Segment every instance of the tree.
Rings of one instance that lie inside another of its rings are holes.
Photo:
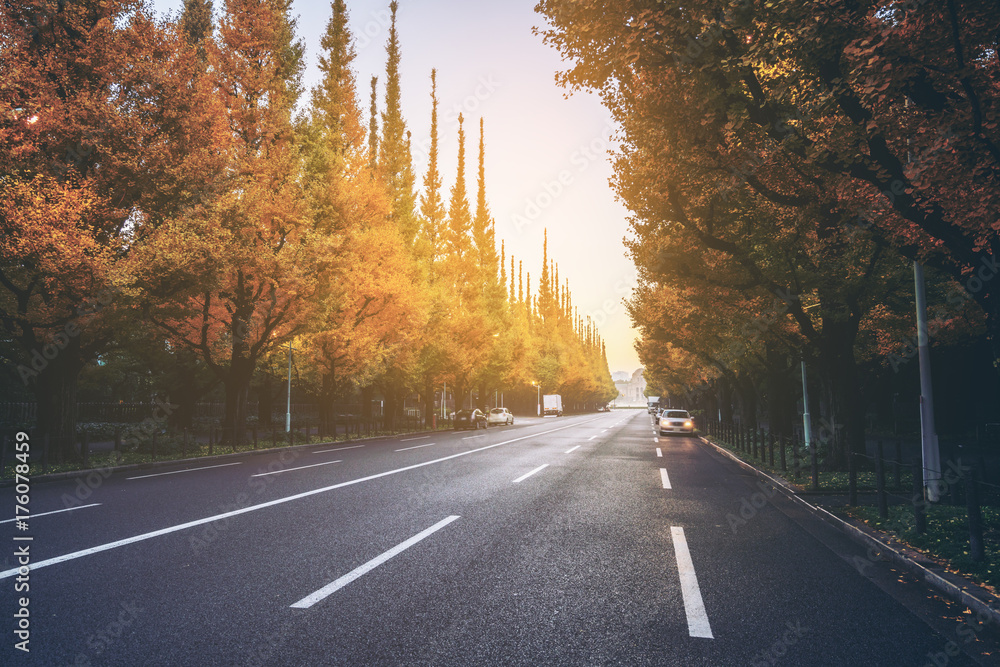
[[[448,344],[444,334],[443,324],[448,312],[449,285],[443,280],[441,263],[445,257],[446,213],[441,195],[442,182],[439,170],[438,101],[436,93],[436,70],[431,70],[431,98],[432,102],[429,157],[420,200],[420,232],[418,238],[417,256],[423,265],[429,308],[429,318],[422,340],[419,365],[419,373],[424,400],[424,423],[429,424],[435,408],[434,401],[435,387],[444,374]]]
[[[847,138],[830,110],[829,98],[815,90],[813,81],[802,82],[798,64],[780,56],[778,45],[803,34],[812,26],[800,22],[794,33],[784,32],[744,7],[727,14],[718,2],[659,8],[622,7],[616,16],[607,15],[594,3],[571,4],[553,1],[540,6],[558,26],[546,38],[576,58],[577,65],[562,77],[565,84],[597,88],[625,130],[625,142],[616,166],[616,186],[635,214],[633,254],[648,282],[662,282],[677,288],[697,286],[706,300],[715,297],[717,287],[736,288],[750,303],[776,296],[783,302],[780,315],[794,323],[806,346],[802,353],[817,358],[833,393],[837,417],[845,423],[847,448],[863,449],[864,410],[856,354],[859,330],[881,298],[900,286],[901,264],[881,237],[859,236],[848,221],[869,194],[856,188],[853,149],[824,152],[806,136]],[[846,461],[846,448],[835,449],[835,461]],[[760,317],[751,305],[743,320]],[[742,388],[747,402],[753,400],[751,388]],[[807,13],[801,6],[794,11],[804,20]]]
[[[419,226],[415,210],[414,180],[408,135],[402,113],[399,71],[400,59],[400,49],[396,24],[398,3],[394,0],[390,4],[391,19],[387,50],[385,101],[386,107],[382,115],[382,136],[379,145],[379,163],[385,177],[391,203],[391,219],[395,222],[408,246],[412,246]]]
[[[242,439],[246,421],[246,402],[256,363],[270,351],[305,330],[312,310],[322,303],[333,245],[330,238],[312,229],[302,203],[299,157],[290,118],[300,91],[302,44],[294,40],[294,21],[288,17],[289,3],[279,0],[261,4],[247,0],[227,1],[219,29],[220,45],[212,51],[213,74],[228,120],[228,133],[220,149],[230,158],[219,193],[205,209],[174,217],[146,239],[134,270],[145,293],[145,313],[170,336],[171,344],[196,351],[225,385],[226,409],[223,425],[227,438]]]
[[[39,405],[37,435],[52,437],[58,456],[74,455],[77,381],[82,367],[113,346],[127,298],[121,291],[128,282],[128,261],[137,241],[166,217],[195,204],[197,183],[219,163],[209,147],[216,124],[213,117],[216,107],[207,88],[197,81],[197,54],[173,27],[156,23],[143,9],[127,2],[79,2],[46,5],[6,4],[0,12],[0,67],[5,72],[0,92],[0,254],[0,325],[4,330],[3,358],[35,395]]]
[[[329,285],[303,345],[319,377],[321,423],[327,432],[335,431],[334,400],[350,379],[354,386],[367,387],[388,370],[387,365],[422,322],[422,296],[414,265],[388,212],[390,204],[381,183],[370,178],[352,65],[355,55],[344,0],[332,2],[332,15],[323,39],[324,54],[319,58],[323,79],[313,91],[310,121],[302,129],[306,166],[304,174],[315,232],[329,236],[334,252],[329,257]]]

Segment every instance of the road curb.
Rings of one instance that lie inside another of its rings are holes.
[[[30,482],[35,483],[52,482],[76,478],[89,475],[95,472],[105,477],[121,472],[151,470],[176,465],[192,463],[222,461],[242,456],[284,452],[309,447],[345,444],[392,438],[397,436],[371,436],[340,441],[309,443],[279,447],[254,449],[199,457],[166,460],[106,467],[98,467],[33,476]],[[399,436],[416,436],[436,433],[440,430],[420,431],[397,434]],[[0,488],[14,486],[16,478],[0,479]]]
[[[744,461],[729,451],[703,436],[698,436],[700,440],[739,465],[772,483],[785,496],[805,506],[815,515],[839,530],[852,540],[870,550],[877,550],[879,556],[888,556],[891,561],[923,579],[950,599],[964,605],[978,614],[980,619],[988,619],[1000,626],[1000,599],[974,582],[956,574],[935,572],[916,559],[924,556],[901,546],[892,545],[889,535],[878,532],[866,525],[859,526],[838,517],[822,507],[814,505],[801,497],[797,490],[784,480],[773,476]]]

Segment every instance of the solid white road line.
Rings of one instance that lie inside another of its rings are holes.
[[[682,527],[671,527],[671,532],[681,585],[681,589],[690,637],[714,638],[701,594],[697,578]]]
[[[348,584],[434,533],[461,517],[453,515],[437,523],[378,556],[338,579],[289,606],[292,608],[305,609],[314,605]]]
[[[580,448],[580,445],[577,445],[566,451],[565,454],[568,454]]]
[[[258,477],[284,473],[308,468],[328,465],[343,462],[340,460],[333,461],[285,469],[251,475],[251,477]]]
[[[512,483],[518,483],[539,472],[548,466],[548,464],[544,464],[514,480]]]
[[[672,488],[667,474],[667,470],[664,468],[660,468],[660,473],[661,477],[662,485],[664,489],[670,489]]]
[[[243,462],[236,462],[234,463],[230,463],[179,470],[131,477],[126,478],[126,480],[132,480],[152,477],[169,475],[195,471],[230,466],[239,465]]]
[[[94,503],[92,504],[84,505],[36,514],[26,515],[19,515],[14,518],[0,521],[0,524],[5,523],[13,522],[17,520],[26,520],[48,515],[81,509],[100,505],[102,503]]]
[[[430,446],[433,446],[437,443],[429,443],[425,444],[414,446],[393,450],[396,452],[406,451],[414,449],[419,448]]]
[[[413,440],[422,439],[426,439],[432,437],[429,435],[423,435],[425,436],[421,436],[406,438],[399,440],[399,442],[411,441]]]
[[[656,448],[656,453],[657,457],[662,457],[662,452],[660,447]]]
[[[332,449],[315,451],[311,452],[313,454],[320,454],[324,453],[341,451],[351,449],[358,448],[362,448],[366,445],[355,445],[353,446],[341,447]]]
[[[516,442],[542,436],[559,431],[577,427],[594,420],[594,419],[512,439],[428,461],[422,462],[327,486],[215,515],[210,516],[93,547],[32,563],[30,567],[34,570],[154,538],[212,522],[278,505],[345,487],[416,469],[469,455]],[[18,568],[0,571],[0,580],[12,577],[18,573]]]

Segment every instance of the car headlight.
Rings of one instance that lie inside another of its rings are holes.
[[[693,428],[693,422],[689,420],[684,422],[684,426],[687,428]]]

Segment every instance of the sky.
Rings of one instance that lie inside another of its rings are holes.
[[[504,242],[508,258],[513,254],[531,274],[533,290],[537,288],[542,262],[543,233],[547,229],[549,256],[558,263],[561,282],[568,279],[575,307],[596,321],[606,344],[610,370],[634,371],[640,364],[632,343],[636,336],[622,302],[635,284],[635,267],[625,254],[623,239],[628,233],[627,210],[617,201],[609,182],[612,172],[609,155],[616,129],[597,96],[579,92],[567,97],[567,91],[555,84],[555,74],[567,68],[556,51],[531,32],[545,23],[533,10],[535,0],[506,0],[502,3],[449,0],[401,0],[396,19],[401,51],[400,73],[403,116],[412,135],[414,171],[420,186],[426,169],[431,115],[430,71],[437,68],[440,137],[439,160],[445,199],[456,177],[458,114],[465,116],[468,188],[474,197],[479,117],[484,117],[487,198],[496,224],[497,243]],[[384,75],[389,22],[388,0],[347,0],[351,28],[356,39],[358,88],[362,109],[368,110],[371,76],[379,75],[379,105],[384,110]],[[297,33],[306,46],[305,90],[318,83],[318,47],[331,13],[329,3],[295,1],[292,12],[298,19]],[[181,0],[154,0],[156,13],[180,12]],[[216,0],[217,15],[223,2]]]

